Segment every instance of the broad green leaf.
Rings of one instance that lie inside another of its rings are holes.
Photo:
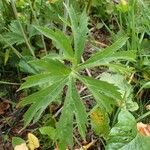
[[[60,75],[55,75],[51,73],[41,73],[43,74],[39,74],[27,77],[26,80],[27,81],[23,83],[19,89],[20,90],[31,87],[39,85],[39,86],[45,84],[47,84],[49,86],[56,82],[57,82],[66,76]]]
[[[30,95],[22,100],[19,104],[19,106],[24,106],[28,104],[32,104],[31,105],[24,115],[24,124],[25,122],[24,126],[26,127],[31,121],[31,120],[39,118],[39,115],[37,118],[37,114],[40,110],[40,116],[42,113],[51,102],[55,100],[62,90],[68,79],[66,78],[62,79],[61,81],[57,82],[49,87],[46,88],[31,95]]]
[[[70,82],[68,84],[68,89],[66,99],[64,105],[64,106],[61,117],[60,118],[57,128],[57,134],[58,134],[60,150],[65,150],[68,145],[72,147],[73,141],[72,142],[73,138],[72,131],[73,118],[74,114],[77,122],[77,124],[79,131],[79,132],[84,139],[85,137],[86,126],[87,120],[87,116],[86,112],[85,107],[82,103],[75,87],[74,79],[70,78]]]
[[[52,29],[45,27],[35,26],[35,28],[45,36],[49,38],[56,43],[56,45],[59,49],[63,51],[64,55],[67,59],[72,60],[73,56],[73,50],[71,45],[71,41],[70,38],[61,31],[57,29],[56,28],[54,32]]]
[[[84,63],[79,66],[79,69],[88,68],[98,66],[100,65],[104,65],[113,60],[111,59],[115,57],[112,56],[116,54],[114,53],[121,48],[126,42],[128,38],[126,37],[120,37],[117,41],[110,46],[104,49],[103,50],[96,53],[92,56]]]
[[[75,57],[77,61],[77,63],[80,63],[81,57],[83,53],[85,47],[85,43],[87,38],[88,30],[87,26],[88,24],[88,18],[85,10],[81,13],[83,14],[78,14],[78,12],[76,12],[72,6],[70,7],[66,6],[67,10],[68,11],[71,23],[71,27],[73,34],[74,39],[74,43]]]
[[[30,64],[37,68],[46,72],[53,73],[51,74],[65,75],[70,73],[71,71],[71,69],[65,66],[63,63],[56,59],[43,58],[43,59],[32,61],[31,60]]]
[[[111,129],[108,140],[107,141],[107,145],[106,149],[109,150],[116,150],[116,149],[120,150],[120,148],[126,145],[133,140],[136,136],[136,131],[135,126],[136,128],[136,123],[135,119],[132,115],[131,113],[130,113],[126,110],[121,110],[121,111],[118,116],[118,123]]]
[[[44,135],[48,135],[49,138],[53,140],[55,140],[56,136],[56,129],[50,126],[47,126],[39,128],[41,134]]]
[[[90,119],[92,127],[92,128],[97,135],[101,136],[106,138],[108,136],[110,128],[109,123],[110,122],[109,119],[107,112],[106,113],[105,109],[101,108],[96,106],[96,107],[93,108],[90,113]]]
[[[140,134],[137,134],[135,138],[130,142],[120,149],[121,150],[149,150],[150,146],[150,137],[144,136]]]
[[[23,143],[26,143],[22,138],[18,137],[12,137],[12,144],[14,148],[16,145],[19,145]]]
[[[118,123],[112,128],[110,133],[109,136],[109,140],[108,138],[107,143],[106,150],[141,150],[149,150],[150,144],[150,137],[141,135],[137,130],[136,121],[132,114],[126,110],[121,110],[121,111],[118,116]]]

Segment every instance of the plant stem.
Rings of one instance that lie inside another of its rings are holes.
[[[11,85],[20,85],[20,83],[15,83],[3,81],[0,81],[0,84],[4,84]]]
[[[87,5],[86,10],[89,15],[90,11],[92,4],[92,0],[89,0]]]
[[[29,43],[29,42],[25,33],[22,25],[18,17],[17,12],[17,11],[14,0],[11,0],[11,3],[13,11],[17,21],[18,21],[19,25],[23,35],[25,42],[33,57],[35,58],[35,55],[33,50]]]
[[[38,20],[35,12],[32,5],[30,0],[28,0],[29,4],[31,10],[37,25],[39,25],[39,21]],[[44,48],[45,53],[47,56],[47,50],[46,45],[44,39],[44,37],[41,33],[41,37]]]
[[[9,43],[2,35],[0,35],[1,39],[8,45],[9,45],[9,46],[18,57],[19,58],[23,58],[22,54]]]

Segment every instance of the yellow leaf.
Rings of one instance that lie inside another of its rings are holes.
[[[128,4],[126,0],[121,0],[121,4],[125,6],[128,5]]]
[[[40,143],[39,145],[39,141],[38,138],[34,135],[30,133],[28,133],[28,146],[30,150],[33,150],[39,147]]]
[[[22,144],[15,146],[14,150],[28,150],[28,148],[26,144],[27,143],[22,143]]]

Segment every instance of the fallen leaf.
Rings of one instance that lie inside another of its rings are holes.
[[[10,106],[10,103],[8,101],[4,101],[0,103],[0,115],[1,115],[5,114],[6,110],[8,110]]]
[[[83,149],[80,150],[89,150],[87,149],[91,148],[91,146],[93,146],[95,144],[96,140],[92,140],[91,142],[84,146],[83,145]]]
[[[74,150],[87,150],[91,148],[95,143],[97,140],[92,140],[91,142],[86,145],[82,146],[82,148],[76,149]]]
[[[91,125],[93,130],[97,135],[102,136],[102,135],[106,137],[109,133],[109,127],[110,129],[109,124],[109,118],[107,112],[103,109],[99,107],[95,106],[97,107],[95,107],[91,110],[90,115]]]
[[[38,138],[34,135],[30,133],[28,133],[28,146],[30,150],[35,150],[33,149],[39,148],[40,145],[39,142]]]
[[[149,136],[150,136],[150,125],[149,124],[145,124],[141,122],[137,123],[137,128],[138,132],[142,134],[142,135]]]
[[[26,144],[27,143],[22,143],[22,144],[15,146],[14,150],[28,150],[28,148]]]
[[[148,110],[150,110],[150,105],[147,105],[146,108]]]

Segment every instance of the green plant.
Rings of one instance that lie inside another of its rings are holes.
[[[137,131],[136,122],[136,120],[132,114],[126,110],[122,109],[119,114],[118,117],[118,122],[111,130],[109,136],[109,140],[108,138],[106,149],[109,150],[117,150],[115,149],[122,150],[128,149],[131,150],[149,150],[150,143],[149,142],[150,138],[141,134]]]
[[[42,87],[39,91],[32,94],[23,99],[19,104],[19,106],[23,106],[30,105],[29,109],[28,109],[24,115],[24,127],[28,126],[31,121],[36,122],[41,116],[43,112],[58,96],[62,94],[63,89],[67,86],[67,90],[62,112],[59,120],[56,125],[56,133],[55,141],[57,141],[60,149],[65,150],[67,146],[73,147],[73,130],[76,126],[79,132],[83,139],[85,139],[86,128],[88,115],[86,108],[80,98],[80,95],[76,87],[78,81],[82,82],[88,89],[93,96],[97,103],[99,107],[105,111],[109,115],[115,106],[121,107],[125,107],[125,102],[122,97],[118,87],[108,82],[81,75],[81,71],[87,68],[91,68],[99,66],[104,66],[108,67],[113,64],[120,64],[119,61],[135,61],[135,55],[134,51],[119,51],[125,44],[128,38],[124,36],[119,38],[117,41],[110,46],[104,49],[100,50],[94,54],[87,60],[83,63],[81,63],[81,57],[84,51],[88,33],[88,18],[85,10],[81,15],[77,14],[75,10],[71,7],[66,6],[69,15],[71,27],[72,31],[73,41],[71,41],[72,38],[65,34],[61,31],[57,29],[53,30],[46,27],[34,26],[39,31],[45,36],[49,38],[53,41],[54,45],[63,52],[63,56],[57,55],[48,55],[43,58],[32,61],[30,63],[38,72],[36,75],[30,76],[26,78],[26,82],[23,83],[19,89],[20,90],[36,86]]]
[[[105,20],[109,20],[112,16],[112,15],[114,12],[114,2],[111,0],[91,0],[91,11],[94,15],[95,16],[105,21]]]

